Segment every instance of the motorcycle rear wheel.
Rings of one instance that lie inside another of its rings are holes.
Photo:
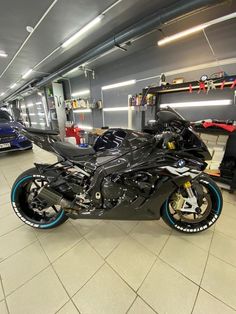
[[[174,210],[171,204],[171,200],[175,192],[166,200],[162,208],[162,217],[166,224],[172,228],[180,232],[185,233],[198,233],[208,229],[216,222],[220,215],[222,210],[223,201],[221,192],[219,188],[215,183],[215,182],[205,175],[204,175],[197,179],[197,184],[199,184],[203,187],[206,192],[205,199],[208,199],[208,203],[204,213],[201,213],[201,216],[196,214],[182,213],[178,214],[178,212]]]
[[[22,173],[18,178],[17,178],[12,187],[11,194],[11,201],[13,209],[17,216],[26,224],[32,227],[39,229],[49,229],[54,228],[60,225],[65,222],[68,218],[62,208],[55,206],[50,206],[43,208],[38,209],[37,206],[32,206],[33,197],[42,186],[47,182],[46,178],[42,175],[40,175],[36,168],[32,168]]]

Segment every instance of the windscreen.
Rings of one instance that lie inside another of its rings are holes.
[[[1,110],[0,111],[0,122],[5,123],[12,121],[12,119],[8,112]]]
[[[99,151],[103,150],[112,149],[118,148],[122,143],[124,139],[126,136],[126,132],[122,130],[107,130],[102,136],[98,137],[95,143],[94,147],[95,151]]]

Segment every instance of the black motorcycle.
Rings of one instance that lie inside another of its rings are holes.
[[[165,149],[172,150],[186,154],[189,156],[193,156],[199,158],[203,160],[211,160],[212,158],[205,143],[201,139],[196,133],[191,125],[191,123],[183,118],[180,114],[172,108],[168,107],[166,109],[162,109],[158,111],[156,116],[156,120],[151,120],[148,125],[144,127],[143,131],[150,134],[154,135],[158,139],[159,143],[159,147]]]
[[[77,219],[146,220],[162,219],[174,229],[187,233],[196,233],[207,229],[214,224],[221,214],[222,206],[222,197],[220,189],[203,171],[207,165],[199,158],[194,158],[186,152],[178,153],[174,150],[160,149],[160,140],[149,134],[123,129],[109,129],[102,136],[98,137],[93,148],[79,148],[71,144],[58,141],[55,131],[46,131],[31,129],[25,129],[24,134],[36,144],[45,149],[55,153],[58,157],[58,162],[54,164],[35,164],[35,167],[23,172],[16,180],[12,187],[11,198],[13,208],[18,217],[27,224],[33,227],[43,229],[53,228],[65,222],[68,218]]]

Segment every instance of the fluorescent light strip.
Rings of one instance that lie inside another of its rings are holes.
[[[173,103],[168,103],[162,104],[161,103],[160,108],[165,108],[169,106],[169,107],[174,108],[180,108],[195,107],[199,107],[216,106],[228,106],[232,104],[232,100],[214,100],[212,101],[205,101],[191,102]]]
[[[79,96],[86,95],[90,93],[90,90],[86,89],[88,90],[83,90],[72,93],[72,95],[70,96],[74,97]]]
[[[189,36],[189,35],[200,31],[204,29],[207,26],[201,25],[194,27],[181,32],[175,34],[171,36],[166,37],[163,39],[158,41],[158,46],[161,46],[166,44],[170,42],[178,39],[181,38]]]
[[[42,102],[37,102],[34,104],[38,105],[42,104]]]
[[[5,92],[2,92],[0,95],[1,96],[5,95]]]
[[[81,125],[80,124],[80,128],[83,130],[91,130],[94,128],[92,126],[84,125],[85,126]]]
[[[34,106],[34,105],[35,104],[31,103],[26,105],[28,108]]]
[[[11,85],[10,88],[11,89],[12,89],[18,85],[15,83]]]
[[[22,74],[22,78],[25,79],[33,72],[33,69],[29,69],[23,76]]]
[[[75,41],[81,36],[86,33],[101,21],[104,16],[105,15],[100,15],[98,16],[82,28],[76,33],[67,40],[60,46],[63,48],[65,48],[71,44]]]
[[[72,111],[75,113],[90,113],[91,111],[91,109],[77,109]]]
[[[35,116],[37,114],[33,113],[29,113],[30,116]]]
[[[120,87],[131,85],[134,85],[136,82],[136,80],[128,80],[130,81],[126,81],[114,84],[108,85],[102,87],[102,90],[107,90]]]
[[[103,108],[103,111],[107,112],[122,111],[128,111],[128,107],[110,107],[108,108]]]
[[[47,125],[43,122],[38,123],[43,126]]]
[[[236,12],[229,14],[221,17],[199,25],[183,31],[170,36],[168,36],[158,41],[158,46],[161,46],[173,41],[177,40],[181,38],[186,37],[192,34],[200,31],[210,26],[226,21],[232,19],[236,17]]]
[[[3,51],[0,51],[0,57],[4,57],[4,58],[8,57],[8,54]]]
[[[35,122],[31,122],[32,125],[37,125],[39,123]]]

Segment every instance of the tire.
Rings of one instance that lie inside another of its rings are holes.
[[[220,215],[222,210],[223,201],[221,192],[219,188],[213,180],[206,175],[202,175],[193,182],[201,185],[208,190],[207,196],[210,200],[210,204],[211,208],[208,209],[207,217],[204,217],[202,221],[194,222],[194,219],[192,223],[175,219],[172,214],[170,208],[170,202],[171,196],[166,200],[162,208],[162,217],[166,224],[172,228],[180,232],[187,233],[198,233],[208,229],[216,222]]]
[[[17,216],[26,224],[38,229],[51,229],[56,227],[64,223],[68,218],[65,213],[65,212],[62,208],[58,209],[54,206],[55,215],[48,217],[43,216],[44,211],[41,212],[33,209],[30,205],[27,194],[32,186],[32,182],[37,181],[41,182],[46,181],[45,177],[38,172],[36,168],[32,168],[27,170],[20,175],[15,181],[12,187],[11,194],[11,201],[13,209]]]

